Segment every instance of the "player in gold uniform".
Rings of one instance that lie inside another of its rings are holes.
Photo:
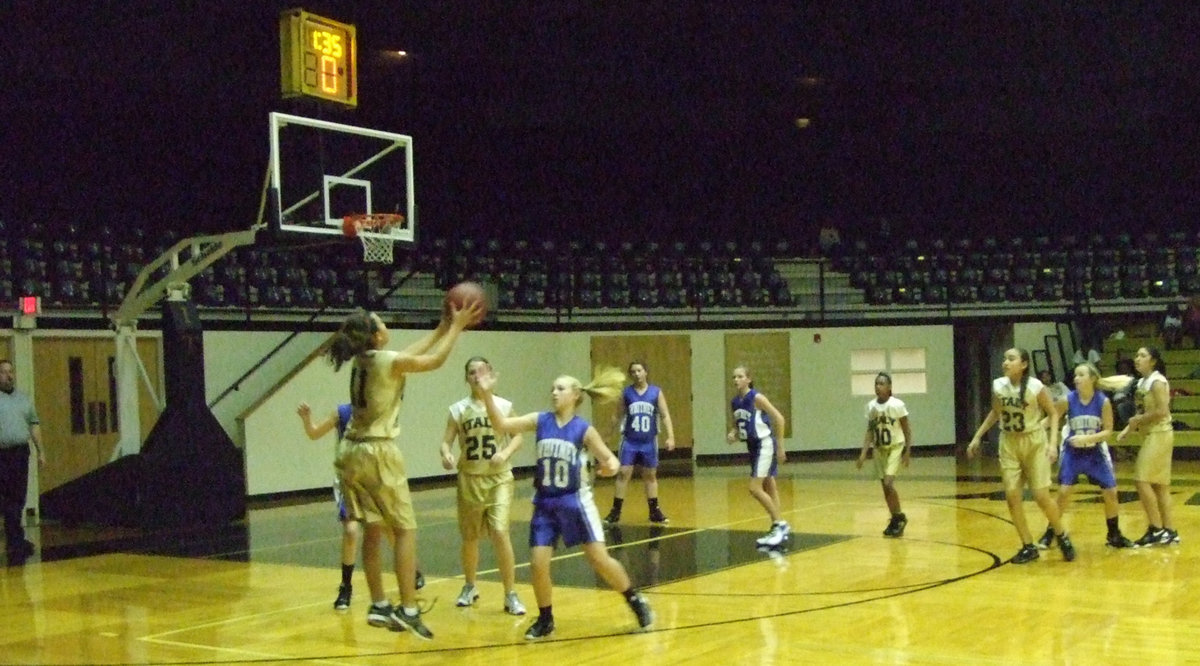
[[[360,311],[347,318],[326,353],[336,369],[352,361],[350,399],[352,414],[345,435],[345,446],[337,461],[348,518],[364,522],[363,566],[372,600],[367,619],[370,625],[409,631],[426,640],[433,636],[421,621],[416,602],[415,578],[416,566],[415,520],[404,461],[396,442],[400,430],[398,421],[406,375],[433,370],[443,364],[462,331],[479,317],[479,305],[474,303],[462,308],[446,310],[436,329],[401,351],[386,350],[390,332],[377,314]],[[401,597],[401,607],[393,607],[385,595],[382,580],[381,546],[387,529],[395,536],[394,561]]]
[[[1144,435],[1143,443],[1139,450],[1135,470],[1135,484],[1148,521],[1147,532],[1135,542],[1138,547],[1180,544],[1180,538],[1173,522],[1170,489],[1174,433],[1172,416],[1170,410],[1170,386],[1165,376],[1166,368],[1158,349],[1143,347],[1138,350],[1134,358],[1135,368],[1141,377],[1138,381],[1135,393],[1137,412],[1118,436],[1120,442],[1132,432],[1139,431]]]
[[[1023,486],[1027,483],[1036,502],[1045,514],[1056,537],[1065,560],[1075,560],[1075,549],[1062,524],[1060,511],[1048,492],[1051,482],[1050,467],[1058,452],[1059,415],[1041,381],[1030,375],[1030,355],[1026,349],[1012,348],[1005,352],[1003,364],[1004,375],[993,381],[992,408],[976,432],[967,449],[969,458],[978,455],[981,439],[996,423],[1000,423],[1000,466],[1008,508],[1023,545],[1010,562],[1017,564],[1029,563],[1039,557],[1022,505]],[[1042,424],[1043,416],[1049,416],[1049,433]]]
[[[481,534],[486,533],[491,538],[505,592],[504,610],[511,615],[524,615],[526,610],[515,591],[515,559],[509,531],[511,505],[514,493],[514,479],[510,462],[511,455],[521,446],[522,435],[518,433],[510,437],[493,429],[476,380],[480,375],[491,375],[492,369],[486,358],[475,356],[465,365],[465,378],[471,389],[471,395],[451,405],[444,435],[440,448],[442,464],[445,470],[458,469],[457,498],[457,515],[462,542],[460,551],[465,583],[455,605],[462,607],[470,606],[480,597],[475,585],[479,556],[479,542]],[[500,397],[493,397],[501,412],[513,417],[512,403]],[[457,439],[462,454],[456,461],[453,445]]]

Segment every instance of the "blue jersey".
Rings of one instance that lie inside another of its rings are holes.
[[[1077,435],[1091,435],[1103,430],[1102,412],[1104,403],[1109,399],[1102,391],[1096,391],[1088,404],[1083,404],[1076,391],[1069,391],[1067,397],[1067,403],[1066,424],[1069,429],[1068,439]]]
[[[743,396],[735,395],[731,402],[734,421],[739,441],[752,442],[771,438],[770,420],[769,415],[758,409],[755,404],[755,399],[758,393],[755,389],[751,389]]]
[[[633,442],[650,443],[656,441],[658,420],[658,400],[660,393],[660,388],[653,385],[648,385],[644,393],[640,394],[632,385],[625,388],[622,395],[625,407],[626,416],[622,428],[622,433],[625,439]]]
[[[538,417],[536,432],[536,462],[534,482],[536,493],[535,502],[538,498],[563,496],[579,492],[582,488],[590,488],[589,480],[583,471],[590,462],[590,457],[583,442],[589,424],[577,415],[562,426],[558,426],[554,412],[542,412]]]
[[[337,429],[337,433],[339,440],[343,438],[345,433],[346,428],[350,420],[352,412],[352,408],[351,404],[347,403],[338,406],[337,411],[338,416]]]

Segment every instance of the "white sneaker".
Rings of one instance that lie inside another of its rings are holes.
[[[506,594],[504,605],[504,609],[507,614],[518,616],[525,615],[527,611],[525,607],[520,601],[515,591],[513,591]]]
[[[756,540],[757,545],[762,546],[775,547],[785,543],[790,534],[790,525],[785,521],[781,521],[772,525],[771,530],[764,536]]]
[[[784,537],[782,536],[781,525],[777,523],[772,525],[768,533],[756,540],[756,544],[762,546],[772,546],[779,545]]]
[[[464,585],[456,601],[456,606],[461,607],[470,607],[475,601],[479,599],[479,595],[474,585],[466,584],[468,585]]]

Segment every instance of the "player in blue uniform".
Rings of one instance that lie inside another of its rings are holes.
[[[1068,431],[1060,458],[1058,504],[1060,514],[1065,515],[1079,475],[1084,475],[1101,489],[1107,525],[1107,545],[1116,548],[1133,548],[1133,543],[1120,532],[1118,524],[1119,509],[1114,468],[1107,441],[1113,434],[1113,407],[1107,396],[1096,388],[1101,375],[1094,365],[1085,363],[1077,366],[1074,372],[1075,391],[1069,391],[1064,400],[1057,401],[1055,406],[1061,414],[1065,414]],[[1049,525],[1037,545],[1039,549],[1048,549],[1054,541],[1054,530]]]
[[[672,451],[675,447],[673,425],[665,396],[660,387],[648,384],[648,373],[645,363],[635,360],[629,364],[628,370],[633,383],[625,388],[622,394],[623,408],[621,415],[622,442],[619,449],[620,467],[615,480],[613,505],[604,522],[613,526],[619,522],[624,498],[635,465],[640,465],[648,504],[649,521],[656,523],[667,523],[668,519],[659,508],[657,475],[658,459],[658,422],[661,417],[665,433],[665,444],[668,451]]]
[[[786,452],[779,438],[784,433],[785,421],[783,416],[767,397],[754,389],[749,369],[745,364],[734,367],[732,378],[736,392],[731,402],[734,425],[727,435],[728,443],[744,442],[750,454],[751,469],[750,473],[749,492],[764,508],[772,521],[772,526],[767,534],[757,540],[757,545],[772,548],[782,545],[790,534],[790,525],[782,517],[776,477],[779,464],[786,462]]]
[[[601,521],[594,502],[588,471],[593,455],[599,463],[599,473],[610,477],[620,466],[595,428],[575,414],[585,393],[594,400],[610,401],[616,398],[626,378],[617,368],[600,369],[592,382],[585,386],[573,377],[561,376],[554,381],[551,394],[553,410],[512,417],[501,412],[491,394],[496,381],[494,372],[473,377],[488,411],[488,418],[496,431],[512,434],[535,431],[536,452],[534,509],[530,524],[531,576],[540,615],[524,636],[530,640],[549,636],[554,630],[550,565],[554,547],[560,538],[566,547],[579,545],[593,570],[615,590],[620,591],[636,617],[639,629],[647,629],[653,623],[653,614],[646,599],[632,584],[624,567],[607,553]]]
[[[341,582],[333,607],[338,611],[348,610],[352,595],[352,576],[358,553],[358,545],[362,531],[360,522],[349,518],[347,512],[339,478],[335,475],[333,486],[334,499],[338,510],[338,519],[342,525],[341,564]],[[311,416],[311,407],[302,401],[296,411],[301,419],[307,436],[312,441],[318,440],[336,428],[338,449],[335,450],[335,459],[351,416],[352,410],[350,403],[340,405],[319,423],[313,423]],[[419,569],[416,573],[416,589],[421,589],[425,582]]]

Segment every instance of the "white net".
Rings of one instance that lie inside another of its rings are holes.
[[[363,246],[364,254],[364,262],[369,263],[393,263],[393,241],[389,238],[381,238],[359,234]]]
[[[393,252],[395,239],[392,234],[393,229],[403,225],[404,217],[400,215],[365,215],[356,217],[351,220],[356,229],[356,234],[360,240],[363,247],[364,263],[393,263]]]

